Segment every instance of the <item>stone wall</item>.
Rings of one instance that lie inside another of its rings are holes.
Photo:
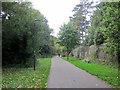
[[[94,45],[90,46],[80,46],[76,48],[72,51],[73,56],[78,57],[82,57],[80,56],[87,58],[95,58],[103,60],[104,58],[104,60],[108,60],[117,61],[118,60],[117,56],[113,56],[106,53],[105,50],[106,46],[104,45]]]

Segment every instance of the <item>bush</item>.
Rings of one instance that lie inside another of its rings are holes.
[[[81,56],[80,58],[79,56],[79,60],[82,60],[86,57]]]

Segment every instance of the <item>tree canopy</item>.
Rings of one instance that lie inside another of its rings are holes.
[[[65,24],[59,29],[61,29],[59,33],[60,45],[64,46],[68,49],[67,50],[68,55],[74,47],[75,49],[75,46],[79,44],[79,38],[77,34],[78,34],[78,31],[73,28],[72,25],[73,27],[72,23],[67,23],[69,24]]]
[[[118,32],[119,20],[118,7],[119,2],[102,2],[97,5],[96,6],[96,10],[95,10],[93,15],[91,19],[91,26],[89,28],[87,43],[86,44],[90,45],[94,44],[99,45],[107,43],[106,44],[107,48],[107,52],[111,54],[118,54],[118,44],[120,40],[119,36],[120,34],[119,30]],[[91,40],[93,43],[90,44]]]
[[[82,1],[77,5],[76,6],[73,10],[74,14],[73,17],[70,17],[70,23],[71,23],[74,25],[71,27],[79,31],[78,34],[80,41],[80,45],[90,46],[93,45],[98,45],[105,44],[107,47],[105,51],[110,54],[117,55],[118,55],[119,49],[119,45],[120,37],[119,39],[120,32],[118,31],[119,27],[119,12],[118,14],[119,9],[119,7],[118,9],[120,3],[118,2],[101,2],[97,4],[95,4],[95,2]],[[87,18],[90,17],[90,19]]]
[[[10,64],[16,64],[23,63],[25,64],[29,57],[30,59],[33,55],[34,50],[36,54],[42,57],[45,57],[52,54],[52,50],[50,38],[51,29],[50,29],[48,24],[46,23],[48,22],[46,19],[39,11],[32,8],[31,7],[31,3],[27,2],[20,2],[22,3],[14,2],[3,2],[2,5],[2,10],[10,17],[7,19],[3,19],[2,22],[2,40],[3,40],[2,44],[3,54],[3,65]]]

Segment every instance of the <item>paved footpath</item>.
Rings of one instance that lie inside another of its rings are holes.
[[[94,76],[81,69],[78,68],[72,64],[66,61],[61,59],[60,57],[56,56],[52,58],[52,63],[49,77],[48,82],[47,88],[111,88],[110,86],[106,84],[101,80]]]

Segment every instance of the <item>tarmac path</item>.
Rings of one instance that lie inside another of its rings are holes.
[[[92,75],[81,69],[66,61],[61,59],[60,57],[56,56],[52,58],[52,62],[51,67],[50,74],[48,79],[47,88],[112,88],[111,86],[107,84],[103,81],[99,79],[95,76]]]

